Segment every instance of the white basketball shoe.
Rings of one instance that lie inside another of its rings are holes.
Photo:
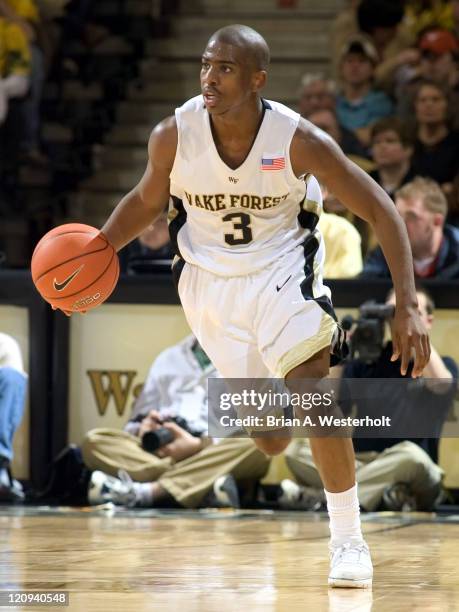
[[[88,488],[88,500],[91,505],[97,505],[111,502],[116,505],[131,507],[135,506],[136,502],[136,497],[132,480],[124,470],[119,470],[118,474],[119,478],[111,476],[101,471],[95,471],[92,473]]]
[[[366,543],[363,541],[357,544],[347,543],[337,547],[330,547],[330,571],[328,581],[328,585],[332,587],[363,588],[372,588],[373,568],[369,549]]]

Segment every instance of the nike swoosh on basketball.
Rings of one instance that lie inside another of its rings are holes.
[[[62,283],[58,283],[56,279],[57,278],[54,278],[53,285],[55,290],[58,291],[63,291],[70,283],[80,272],[83,268],[85,264],[83,264],[66,278]]]
[[[284,282],[284,283],[281,284],[283,285],[276,285],[277,292],[279,292],[285,285],[290,279],[291,278],[291,274]]]

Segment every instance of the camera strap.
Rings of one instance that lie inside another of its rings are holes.
[[[205,370],[211,363],[209,358],[200,345],[196,340],[192,347],[192,351],[198,363],[202,370]]]

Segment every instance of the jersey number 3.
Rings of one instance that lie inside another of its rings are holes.
[[[247,244],[252,241],[253,237],[250,225],[251,219],[249,214],[243,213],[231,213],[222,217],[223,222],[233,222],[233,229],[237,230],[238,234],[224,234],[225,242],[231,246],[238,245]]]

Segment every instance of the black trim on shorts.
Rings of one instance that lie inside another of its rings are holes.
[[[170,239],[173,250],[176,255],[183,259],[178,246],[178,234],[180,230],[187,221],[187,212],[181,199],[175,196],[171,196],[173,207],[177,213],[175,217],[170,221],[168,226],[169,230]]]
[[[306,199],[307,189],[306,187],[305,197],[299,203],[300,210],[297,217],[299,225],[310,232],[305,238],[303,245],[304,258],[305,262],[303,267],[305,277],[300,286],[302,294],[305,300],[314,299],[324,311],[337,321],[337,318],[330,300],[326,295],[313,298],[314,266],[314,259],[319,248],[319,242],[314,232],[319,220],[319,215],[310,211],[304,210],[304,204]]]
[[[313,297],[314,267],[314,259],[317,253],[320,243],[314,232],[307,235],[303,243],[303,249],[305,262],[303,267],[305,277],[300,286],[302,294],[305,300],[313,300],[329,315],[338,323],[338,320],[331,301],[327,295],[323,295],[318,297]],[[349,349],[344,331],[338,324],[338,332],[332,345],[330,356],[330,366],[336,365],[342,362],[349,353]]]
[[[305,239],[303,243],[303,250],[305,262],[303,268],[305,277],[300,286],[302,294],[305,300],[313,300],[317,302],[322,309],[336,321],[338,320],[331,301],[327,295],[317,297],[313,297],[314,268],[314,259],[317,253],[319,246],[319,241],[314,233],[310,233]]]

